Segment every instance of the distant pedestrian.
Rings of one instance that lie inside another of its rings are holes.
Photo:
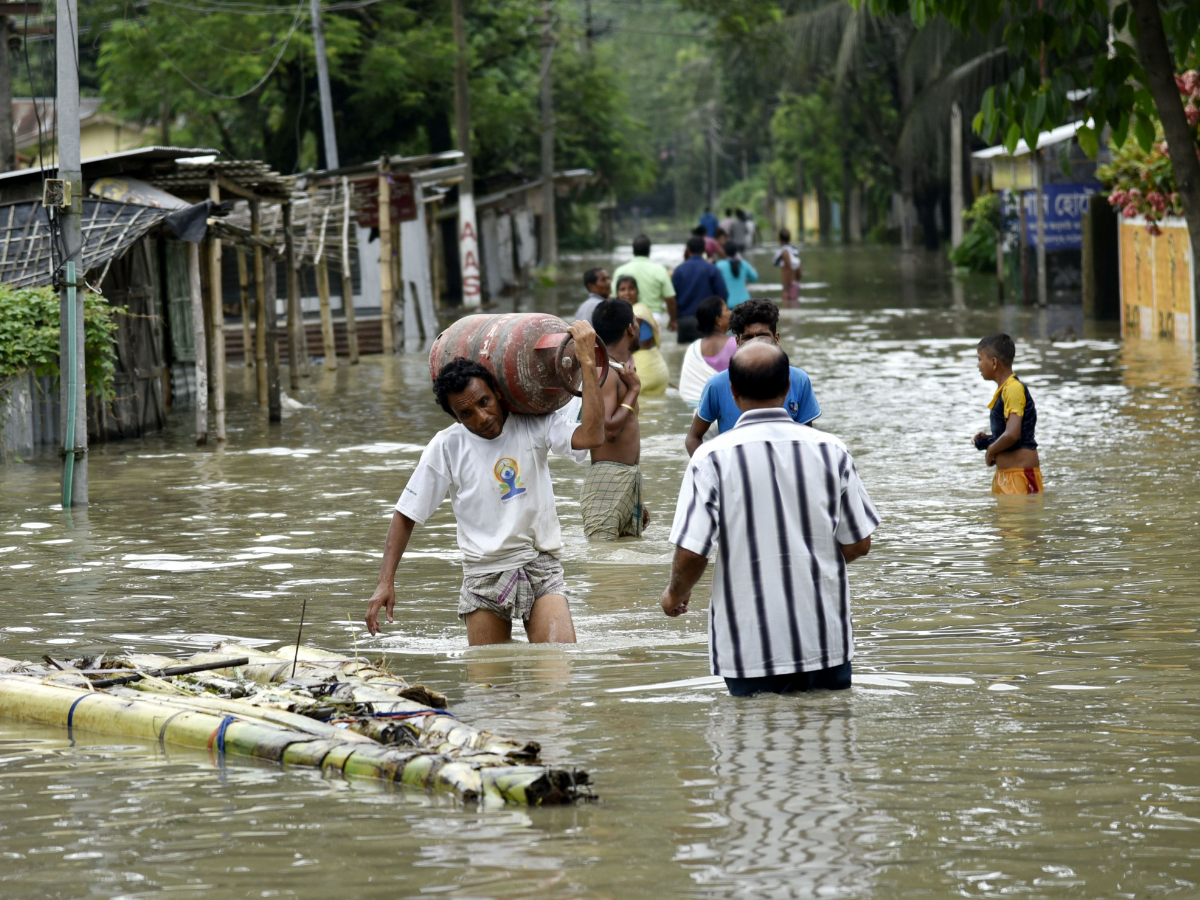
[[[783,408],[790,390],[788,358],[781,348],[757,341],[736,352],[729,367],[731,386],[742,413],[737,426],[702,447],[687,466],[669,539],[676,545],[670,580],[660,604],[669,617],[687,613],[692,590],[706,570],[710,553],[717,550],[708,621],[710,672],[723,678],[733,696],[850,688],[854,650],[847,564],[867,554],[879,518],[843,442],[831,435],[797,425]]]
[[[639,343],[638,323],[630,304],[617,298],[601,303],[592,317],[597,336],[605,343],[611,367],[615,370],[600,388],[605,407],[605,441],[591,451],[592,464],[584,480],[581,502],[585,536],[611,540],[624,536],[640,536],[649,519],[649,512],[642,502],[642,478],[640,470],[640,438],[638,418],[638,399],[641,383],[631,358]]]
[[[705,243],[705,254],[709,261],[714,263],[719,259],[724,258],[724,251],[721,244],[714,238],[707,236],[702,225],[692,230],[692,235],[703,238]]]
[[[640,302],[637,281],[631,276],[622,276],[617,282],[617,297],[631,304],[639,325],[639,348],[633,353],[633,359],[641,381],[641,393],[646,395],[664,393],[669,385],[669,370],[660,348],[661,341],[658,324],[648,307]]]
[[[713,240],[716,245],[714,253],[710,260],[714,262],[725,257],[724,247],[728,242],[728,233],[723,229],[718,227],[715,232]]]
[[[588,291],[588,297],[576,310],[573,321],[585,321],[590,323],[593,312],[600,302],[608,298],[612,285],[612,280],[605,268],[590,268],[584,272],[583,279],[585,287]]]
[[[729,229],[729,239],[737,246],[739,253],[747,249],[747,238],[746,215],[744,211],[740,208],[735,211],[734,218]]]
[[[727,305],[720,296],[712,296],[701,302],[697,309],[697,324],[702,337],[692,343],[685,353],[679,380],[679,392],[681,397],[690,408],[694,409],[698,406],[708,380],[728,368],[729,361],[737,348],[737,339],[727,334],[731,315]]]
[[[632,245],[633,259],[617,268],[613,275],[613,280],[619,280],[622,275],[631,275],[636,279],[641,301],[649,308],[660,327],[674,331],[676,327],[675,297],[676,293],[669,274],[663,265],[650,261],[651,240],[645,235],[641,234],[634,238]]]
[[[757,246],[757,228],[756,221],[752,213],[747,212],[745,219],[747,234],[747,246],[750,248]]]
[[[993,334],[982,339],[977,347],[978,367],[983,379],[996,382],[997,388],[989,405],[991,434],[980,432],[973,438],[976,448],[986,451],[986,465],[996,467],[992,490],[993,494],[1041,494],[1043,485],[1035,433],[1037,414],[1033,399],[1028,388],[1014,373],[1015,343],[1008,334]]]
[[[733,396],[728,372],[721,372],[709,379],[705,386],[690,430],[684,441],[689,455],[696,453],[713,422],[717,422],[720,434],[732,431],[741,415],[741,410]],[[753,299],[740,305],[731,312],[729,325],[740,348],[754,341],[779,345],[778,310],[771,300]],[[802,368],[791,366],[791,387],[784,405],[789,416],[798,423],[809,424],[822,414],[808,375]]]
[[[733,224],[735,217],[734,212],[732,208],[725,208],[725,217],[719,221],[719,226],[727,235],[731,235]]]
[[[696,309],[703,299],[715,295],[726,299],[729,293],[717,267],[704,259],[704,240],[696,235],[687,241],[685,261],[675,269],[672,278],[676,296],[676,310],[678,318],[678,343],[688,343],[700,337],[695,316]]]
[[[751,298],[746,285],[759,281],[759,275],[749,262],[741,258],[740,250],[732,239],[725,245],[726,258],[718,261],[716,265],[724,280],[728,293],[728,307],[733,308]]]
[[[788,308],[794,308],[798,307],[799,290],[802,273],[802,265],[799,252],[791,243],[791,235],[789,230],[785,228],[779,231],[780,249],[775,256],[773,265],[781,269],[782,294],[781,299],[781,306]]]
[[[709,207],[706,206],[702,215],[699,220],[699,225],[705,229],[706,236],[711,237],[715,237],[714,233],[718,225],[718,220]]]

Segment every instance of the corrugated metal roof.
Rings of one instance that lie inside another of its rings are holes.
[[[1079,120],[1039,134],[1037,141],[1037,149],[1048,146],[1073,138],[1078,129],[1084,125],[1085,121]],[[1001,156],[1009,156],[1018,157],[1030,154],[1030,149],[1025,140],[1020,139],[1014,152],[1010,155],[1003,145],[998,145],[973,153],[973,158],[980,159],[989,159]],[[1091,125],[1092,121],[1088,119],[1087,124]]]

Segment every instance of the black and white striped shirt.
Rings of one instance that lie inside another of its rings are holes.
[[[700,447],[692,458],[681,487],[670,540],[678,546],[706,557],[718,546],[709,617],[710,664],[713,675],[742,678],[816,670],[840,665],[854,656],[847,567],[838,545],[856,543],[872,533],[880,520],[843,443],[833,435],[793,422],[783,408],[746,411],[734,428]]]

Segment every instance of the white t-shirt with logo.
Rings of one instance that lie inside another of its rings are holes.
[[[529,563],[542,551],[557,557],[563,546],[548,462],[549,453],[570,457],[580,464],[589,460],[590,451],[571,449],[572,436],[578,426],[555,414],[536,416],[509,414],[501,435],[494,439],[480,438],[458,422],[438,433],[428,445],[394,509],[421,525],[425,523],[449,493],[457,525],[457,538],[467,573],[485,573],[511,570]]]

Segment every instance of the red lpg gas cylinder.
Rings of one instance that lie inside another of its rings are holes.
[[[551,413],[567,404],[572,396],[580,396],[581,372],[575,358],[573,337],[569,336],[567,322],[549,314],[526,313],[493,315],[484,314],[462,317],[437,337],[430,351],[430,375],[434,379],[445,364],[460,357],[478,361],[494,375],[498,383],[502,401],[511,412],[532,415]],[[595,356],[602,384],[608,373],[607,351],[598,338]]]

